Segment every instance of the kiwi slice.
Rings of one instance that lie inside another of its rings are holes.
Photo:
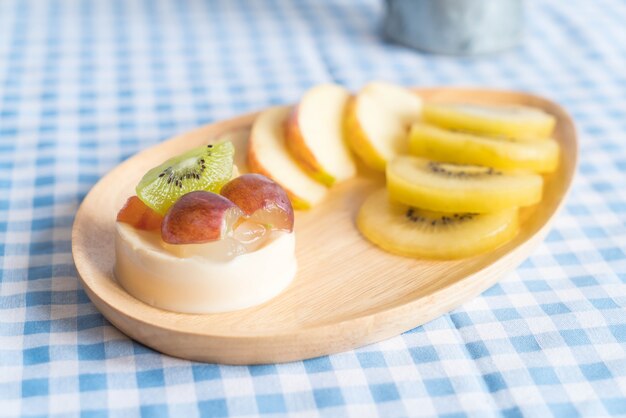
[[[521,171],[506,171],[484,166],[442,163],[411,156],[400,156],[387,165],[386,173],[388,190],[391,198],[405,204],[435,211],[489,213],[512,207],[527,206],[538,203],[542,198],[543,178],[538,174]]]
[[[428,103],[423,106],[423,118],[426,122],[434,124],[444,128],[488,135],[502,135],[507,137],[522,138],[533,136],[537,138],[547,138],[552,132],[556,123],[555,117],[539,109],[531,107],[518,105],[485,105],[462,103],[441,104],[433,103]]]
[[[553,139],[532,139],[528,138],[520,139],[491,136],[481,136],[462,132],[445,130],[434,125],[419,123],[414,123],[409,136],[409,147],[411,154],[438,161],[453,163],[486,165],[500,169],[525,169],[542,173],[552,172],[557,168],[559,157],[559,144]]]
[[[357,226],[362,234],[372,243],[391,253],[418,258],[441,259],[454,259],[472,256],[492,250],[511,240],[517,233],[519,229],[517,208],[512,208],[488,214],[464,213],[446,213],[429,211],[390,201],[386,191],[382,188],[369,196],[361,207],[357,216]]]
[[[216,144],[211,144],[196,148],[168,160],[147,172],[136,187],[137,196],[148,206],[162,215],[182,196],[193,191],[203,190],[218,193],[223,185],[230,180],[233,172],[233,159],[235,150],[232,142],[223,142]]]

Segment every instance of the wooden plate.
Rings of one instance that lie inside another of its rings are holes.
[[[156,309],[133,298],[117,284],[112,274],[114,259],[114,220],[118,210],[146,170],[185,150],[229,134],[240,146],[245,146],[246,132],[256,115],[252,114],[206,126],[178,136],[144,151],[121,164],[98,182],[84,200],[76,216],[72,237],[72,252],[82,284],[91,300],[107,319],[127,335],[159,351],[173,356],[200,361],[239,364],[282,362],[304,359],[346,350],[392,337],[442,315],[479,294],[524,260],[545,235],[570,186],[577,164],[577,139],[573,121],[560,106],[543,98],[522,93],[471,89],[436,88],[416,90],[424,99],[441,102],[512,103],[536,106],[556,116],[558,121],[554,135],[561,145],[562,152],[559,170],[547,178],[543,202],[535,208],[525,211],[525,221],[519,235],[507,245],[487,254],[459,261],[424,261],[395,256],[379,250],[360,236],[354,224],[355,214],[367,193],[383,184],[382,176],[362,170],[360,177],[333,188],[326,200],[312,211],[296,213],[298,275],[286,291],[274,299],[260,306],[230,313],[203,315],[181,314]],[[238,151],[238,158],[246,155]]]

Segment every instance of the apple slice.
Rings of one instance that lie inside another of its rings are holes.
[[[171,244],[197,244],[215,241],[223,239],[229,231],[233,230],[235,225],[243,215],[242,209],[223,196],[207,191],[195,191],[186,194],[179,198],[169,209],[164,218],[161,228],[161,236],[164,242]]]
[[[293,110],[286,124],[286,132],[287,146],[296,159],[311,176],[325,185],[330,186],[334,183],[353,177],[356,173],[356,166],[344,136],[343,125],[346,106],[351,94],[343,87],[333,84],[322,84],[309,89],[304,95],[299,103]]]
[[[360,91],[349,103],[346,116],[346,129],[348,141],[353,151],[370,167],[383,172],[387,162],[393,159],[396,155],[406,153],[408,146],[408,129],[412,123],[419,120],[421,115],[422,101],[417,95],[402,87],[384,82],[376,81],[366,85]]]
[[[250,171],[265,175],[275,181],[284,188],[296,209],[308,209],[323,199],[327,191],[326,187],[313,179],[305,172],[291,155],[285,144],[284,126],[292,108],[288,106],[279,106],[269,108],[259,114],[253,125],[249,140],[248,155],[248,164]]]

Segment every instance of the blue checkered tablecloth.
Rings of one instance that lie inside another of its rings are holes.
[[[560,417],[626,415],[626,35],[626,1],[615,0],[527,0],[527,32],[523,45],[501,55],[472,58],[423,55],[382,41],[378,33],[383,4],[376,0],[133,0],[127,1],[1,0],[0,5],[0,416],[171,417],[275,416],[382,417],[426,416],[459,417]],[[517,269],[488,291],[449,314],[395,338],[356,350],[311,360],[279,365],[240,367],[196,363],[164,356],[126,338],[98,313],[79,285],[71,256],[70,230],[76,209],[92,185],[117,163],[177,132],[273,104],[295,101],[308,86],[333,80],[354,90],[370,79],[384,79],[407,85],[474,85],[533,91],[562,103],[575,118],[580,131],[581,165],[569,200],[545,242]]]

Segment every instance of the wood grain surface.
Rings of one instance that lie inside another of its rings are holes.
[[[296,219],[298,274],[290,287],[275,299],[256,307],[228,313],[205,315],[182,314],[156,309],[133,298],[116,283],[112,273],[114,262],[114,225],[116,213],[147,169],[185,150],[228,136],[238,147],[236,162],[244,166],[247,132],[256,115],[251,114],[199,128],[175,137],[140,153],[119,165],[96,184],[84,200],[76,216],[72,236],[72,251],[81,282],[91,300],[109,321],[127,335],[158,351],[174,356],[199,361],[238,364],[284,362],[314,357],[350,349],[389,338],[438,317],[479,294],[521,263],[544,237],[569,188],[576,169],[578,149],[576,131],[572,120],[560,106],[543,98],[517,92],[454,88],[415,89],[424,99],[440,102],[456,102],[524,104],[541,108],[554,115],[558,120],[554,136],[562,146],[559,170],[546,178],[543,202],[536,207],[524,210],[522,230],[512,242],[490,253],[459,261],[429,261],[404,258],[384,252],[361,237],[355,226],[355,214],[368,193],[384,184],[383,176],[360,167],[358,177],[333,188],[322,204],[307,212],[297,212]]]

